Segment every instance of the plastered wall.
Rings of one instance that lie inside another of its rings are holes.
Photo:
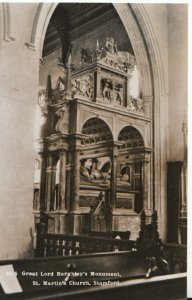
[[[172,161],[183,160],[183,141],[182,124],[184,119],[184,115],[187,114],[187,107],[188,97],[187,92],[188,60],[187,45],[188,33],[187,26],[188,18],[187,5],[183,4],[179,4],[175,5],[169,4],[168,7],[168,39],[169,53],[168,51],[169,59],[169,160]]]

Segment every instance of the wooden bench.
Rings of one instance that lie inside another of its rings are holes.
[[[129,251],[89,254],[84,254],[76,256],[53,257],[30,259],[1,261],[0,266],[11,264],[17,273],[17,277],[24,292],[15,294],[5,295],[2,290],[0,294],[0,299],[72,299],[76,300],[97,299],[116,299],[120,297],[121,300],[134,299],[168,299],[175,300],[179,294],[180,299],[185,298],[186,290],[186,274],[175,274],[159,276],[170,271],[169,267],[162,251],[163,247],[157,228],[157,213],[153,212],[151,224],[145,224],[146,216],[144,212],[141,213],[141,229],[139,233],[139,237],[136,243],[137,251]],[[149,277],[156,276],[152,278]]]

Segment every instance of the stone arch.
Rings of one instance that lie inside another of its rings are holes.
[[[136,124],[135,123],[133,127],[132,124],[128,124],[126,125],[122,125],[122,126],[118,128],[117,135],[116,134],[118,140],[119,138],[119,136],[122,131],[123,130],[125,130],[123,129],[130,127],[128,128],[133,128],[139,133],[143,140],[144,145],[146,146],[146,144],[144,132],[142,132],[140,126],[136,126],[138,125]]]
[[[8,42],[14,40],[14,37],[12,37],[11,30],[11,26],[10,9],[10,4],[8,3],[1,3],[1,8],[0,12],[2,17],[1,23],[2,27],[1,26],[2,30],[1,33],[0,33],[3,39],[4,40]]]
[[[141,83],[144,97],[148,96],[152,96],[153,89],[151,79],[151,68],[144,39],[134,15],[133,14],[133,10],[136,15],[141,15],[138,21],[147,19],[147,15],[144,11],[142,5],[138,6],[134,6],[134,4],[124,4],[114,3],[113,5],[126,29],[132,43],[136,58],[141,74]],[[50,3],[40,3],[37,8],[36,15],[34,21],[33,26],[29,43],[32,47],[38,51],[39,57],[41,60],[43,46],[45,35],[49,22],[54,11],[58,4],[59,3],[48,4]],[[145,30],[145,34],[150,37],[151,37],[150,31],[151,29],[149,24]],[[159,52],[158,47],[157,47],[150,52],[152,56]],[[153,43],[151,43],[151,38],[149,38],[150,44],[153,49]],[[156,60],[156,56],[154,59]],[[158,62],[156,65],[158,66]]]
[[[113,131],[112,124],[110,124],[107,122],[105,118],[100,115],[98,116],[89,116],[85,119],[83,121],[81,125],[81,127],[80,131],[81,133],[84,126],[86,123],[87,122],[91,119],[94,119],[92,118],[100,120],[107,125],[114,140]]]
[[[30,39],[26,44],[30,49],[35,50],[38,52],[39,58],[40,60],[42,58],[42,54],[43,46],[44,41],[47,28],[52,15],[54,11],[58,4],[59,3],[39,3],[38,8],[37,6],[36,14],[34,20]]]
[[[143,137],[139,131],[139,130],[132,126],[124,126],[120,131],[118,135],[118,140],[124,142],[127,149],[140,148],[145,146]]]
[[[165,114],[161,114],[161,104],[165,105],[165,112],[167,105],[167,91],[165,83],[165,71],[160,54],[160,51],[157,39],[154,33],[152,24],[143,4],[114,3],[113,5],[119,16],[129,36],[135,55],[141,77],[141,81],[142,97],[144,101],[144,108],[150,118],[154,115],[155,122],[153,122],[154,128],[152,131],[153,140],[153,144],[156,150],[154,154],[154,168],[153,172],[154,176],[154,198],[155,206],[159,213],[159,223],[164,224],[163,228],[166,228],[166,204],[165,206],[166,192],[165,185],[166,175],[164,171],[167,157],[167,153],[166,151],[168,139],[166,135],[168,134],[166,128],[168,120]],[[39,4],[33,26],[30,43],[32,44],[32,47],[38,51],[39,58],[41,59],[43,44],[45,35],[49,21],[55,9],[58,4],[41,3]],[[163,121],[164,131],[162,128],[162,119]]]
[[[111,130],[107,123],[101,118],[96,117],[92,117],[85,121],[81,129],[81,133],[88,135],[91,135],[91,140],[92,138],[94,143],[98,141],[99,143],[99,139],[101,139],[100,141],[112,141],[113,139],[113,135]],[[86,143],[86,139],[85,137],[85,141]],[[104,139],[105,137],[105,140]]]

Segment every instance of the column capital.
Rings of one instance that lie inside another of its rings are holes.
[[[112,156],[113,157],[118,157],[119,156],[119,152],[118,148],[120,145],[121,147],[123,143],[118,141],[114,141],[111,148]]]
[[[59,154],[63,154],[66,153],[67,149],[63,147],[59,149]]]
[[[115,158],[119,156],[119,154],[118,147],[117,149],[116,147],[112,149],[112,157]]]

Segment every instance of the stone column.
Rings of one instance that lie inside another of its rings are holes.
[[[113,211],[115,209],[116,195],[116,175],[117,163],[118,151],[117,146],[113,146],[111,160],[111,180],[110,184],[111,192],[110,203]]]
[[[69,50],[67,56],[66,64],[67,70],[66,87],[66,91],[64,95],[64,99],[72,100],[70,99],[72,99],[71,86],[71,68],[73,64],[72,63],[72,52],[73,44],[71,44],[69,48]]]
[[[41,153],[41,170],[40,187],[40,194],[39,199],[40,197],[39,201],[40,201],[39,205],[39,209],[40,211],[44,211],[46,209],[46,205],[45,201],[46,197],[46,172],[47,160],[46,155],[45,153]]]
[[[150,156],[149,154],[145,154],[145,156],[142,162],[142,173],[143,191],[143,208],[145,211],[146,212],[150,210],[151,210],[151,196],[150,194],[151,188],[150,163]]]
[[[153,97],[151,96],[143,96],[143,101],[144,111],[144,115],[147,117],[152,117],[152,105]]]
[[[60,210],[64,210],[66,207],[65,201],[66,183],[66,151],[65,149],[61,149],[60,152],[60,171],[59,188],[59,208]]]
[[[129,106],[129,101],[130,103],[129,99],[130,101],[130,78],[133,77],[129,74],[126,78],[125,81],[125,107]]]
[[[94,74],[95,80],[95,98],[96,102],[98,100],[100,100],[101,96],[101,69],[99,68],[97,68]]]
[[[52,184],[51,186],[52,180],[52,156],[50,153],[47,158],[46,176],[46,193],[45,197],[46,201],[45,206],[46,211],[50,211],[51,207],[51,190]]]
[[[77,140],[73,146],[72,144],[71,151],[72,160],[71,179],[71,192],[70,207],[70,211],[72,212],[76,210],[79,206],[79,198],[80,180],[80,152],[79,143]]]
[[[52,212],[55,208],[55,204],[56,192],[55,188],[56,182],[56,166],[53,166],[51,169],[51,186],[50,195],[51,193],[50,202],[50,210],[52,210]]]
[[[182,203],[181,212],[181,216],[186,218],[187,216],[187,161],[188,163],[187,154],[187,148],[188,150],[187,143],[188,132],[187,123],[187,118],[186,114],[185,114],[182,126],[183,138],[183,164],[182,181],[182,195],[181,199]]]

